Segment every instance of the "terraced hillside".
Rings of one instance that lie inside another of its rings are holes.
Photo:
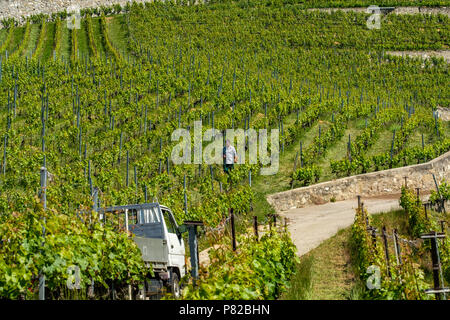
[[[173,209],[178,221],[201,220],[213,228],[227,216],[230,207],[243,214],[250,212],[252,200],[257,214],[264,214],[258,195],[347,175],[426,161],[450,150],[450,126],[435,116],[437,106],[449,106],[448,65],[443,59],[420,60],[386,55],[387,50],[448,50],[450,25],[447,16],[435,15],[387,16],[379,30],[366,28],[367,14],[308,12],[298,7],[225,1],[207,5],[187,6],[160,3],[134,4],[113,15],[107,10],[97,17],[86,11],[79,29],[68,29],[65,21],[56,16],[32,23],[0,30],[0,102],[0,134],[3,140],[0,183],[0,207],[3,232],[12,233],[13,220],[20,216],[26,226],[26,214],[36,206],[40,167],[45,164],[50,173],[47,195],[47,210],[74,217],[78,208],[91,208],[94,188],[101,190],[101,205],[136,203],[157,199]],[[280,166],[276,176],[259,176],[261,162],[237,165],[229,177],[223,173],[221,165],[191,164],[176,165],[171,161],[172,148],[179,143],[170,138],[176,128],[192,128],[194,121],[203,121],[203,131],[210,127],[221,131],[228,128],[279,129]],[[33,268],[23,269],[23,288],[17,289],[13,280],[1,294],[22,292],[42,264],[46,265],[56,280],[51,285],[54,291],[63,282],[66,263],[86,256],[82,250],[65,257],[64,263],[49,253],[32,262],[32,254],[42,237],[36,229],[33,245],[26,249],[24,255]],[[131,266],[108,266],[109,279],[120,273],[121,280],[128,281],[127,269],[140,276],[138,253],[126,248]],[[82,271],[102,282],[101,267],[92,268],[87,265]],[[48,252],[59,252],[63,244],[56,241],[48,244]],[[11,264],[7,252],[2,252],[1,269]],[[65,229],[47,227],[55,240]],[[20,251],[24,234],[18,234],[16,250]],[[261,297],[262,293],[246,293],[249,298]],[[264,297],[277,297],[276,290]]]

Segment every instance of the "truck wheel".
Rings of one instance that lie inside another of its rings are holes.
[[[181,291],[180,287],[179,280],[177,273],[173,272],[171,274],[171,280],[169,286],[170,293],[172,293],[174,297],[174,298],[179,299],[181,296]]]

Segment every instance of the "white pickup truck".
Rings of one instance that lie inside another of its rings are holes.
[[[142,257],[149,268],[152,268],[154,276],[145,282],[137,298],[145,299],[148,295],[158,298],[164,287],[178,299],[181,293],[179,281],[186,273],[185,245],[181,234],[184,230],[178,226],[170,209],[158,203],[147,203],[132,205],[111,207],[99,210],[100,213],[105,212],[113,212],[116,214],[124,214],[125,228],[135,235],[134,240],[142,252]]]

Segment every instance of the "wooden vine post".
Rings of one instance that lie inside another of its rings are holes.
[[[394,245],[395,252],[396,256],[397,265],[401,265],[402,263],[401,255],[401,251],[398,240],[398,233],[397,229],[394,229],[393,233]]]
[[[298,155],[299,157],[299,152],[297,151],[294,162],[293,172],[295,175],[297,165]],[[291,182],[291,189],[293,189],[294,183],[294,179],[292,179]]]
[[[235,225],[234,212],[232,208],[230,208],[230,219],[231,229],[232,243],[232,247],[233,251],[236,251],[236,240],[235,229]]]
[[[373,227],[370,228],[371,232],[372,244],[374,248],[375,250],[377,246],[377,240],[376,235],[377,229]]]
[[[129,152],[127,149],[127,153],[126,158],[127,158],[126,163],[126,185],[128,188],[129,184]]]
[[[389,255],[388,244],[387,239],[386,228],[387,227],[383,226],[382,231],[382,235],[384,247],[386,264],[388,276],[391,277],[390,266]]]
[[[184,208],[186,218],[188,214],[188,209],[187,204],[188,206],[187,200],[186,183],[186,173],[184,176],[183,186],[184,190]]]
[[[45,162],[45,157],[44,159],[44,164],[40,171],[40,179],[41,191],[40,193],[41,197],[41,201],[43,206],[44,212],[46,209],[46,199],[47,177],[47,170]],[[42,270],[41,270],[39,274],[39,300],[45,300],[45,276]],[[45,217],[43,218],[44,224],[42,231],[43,238],[45,239]],[[43,241],[42,246],[45,245]]]
[[[436,231],[432,231],[432,232],[420,235],[420,239],[430,239],[431,243],[431,256],[432,260],[433,280],[434,288],[425,290],[425,293],[430,294],[435,294],[436,300],[441,300],[441,293],[445,301],[447,298],[446,293],[450,292],[450,288],[444,286],[442,270],[440,258],[439,251],[438,239],[443,239],[446,235],[443,233],[437,233]]]
[[[300,167],[303,168],[303,153],[302,146],[302,142],[300,142]]]
[[[441,230],[442,233],[445,233],[445,227],[446,221],[444,220],[440,220]]]
[[[253,224],[255,237],[257,242],[259,241],[258,226],[257,216],[254,216],[253,219]]]

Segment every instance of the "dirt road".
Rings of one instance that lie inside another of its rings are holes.
[[[450,16],[450,7],[397,7],[391,12],[387,14],[440,14]],[[305,10],[312,11],[320,11],[329,13],[341,10],[341,11],[346,12],[352,11],[358,13],[368,13],[368,5],[364,7],[340,8],[310,8]],[[371,13],[373,11],[369,11]]]
[[[448,64],[450,61],[450,50],[434,50],[422,51],[418,50],[414,51],[407,50],[405,51],[386,51],[386,54],[397,56],[404,57],[408,56],[413,58],[418,57],[420,57],[424,59],[428,59],[432,57],[436,57],[438,58],[442,57]]]
[[[292,239],[297,248],[299,257],[300,256],[317,247],[320,243],[336,234],[338,230],[348,227],[354,222],[355,210],[357,206],[357,199],[324,204],[293,209],[281,213],[282,216],[288,218],[288,230],[290,231]],[[369,213],[379,213],[394,210],[399,208],[399,195],[394,195],[391,197],[377,197],[361,199]]]

